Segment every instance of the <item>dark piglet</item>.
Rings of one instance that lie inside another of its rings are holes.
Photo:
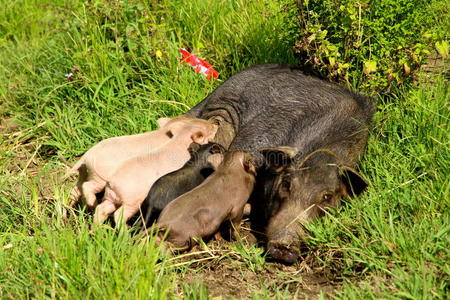
[[[152,187],[140,209],[144,215],[144,220],[145,228],[150,227],[157,218],[166,205],[179,196],[191,190],[202,183],[210,174],[214,172],[214,165],[207,159],[213,154],[224,153],[225,149],[220,144],[214,143],[210,143],[203,145],[192,143],[189,148],[191,156],[190,160],[180,169],[170,173],[158,179]]]

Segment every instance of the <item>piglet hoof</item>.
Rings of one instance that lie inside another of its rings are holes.
[[[251,211],[251,205],[248,203],[246,203],[243,209],[243,216],[248,217],[250,215]]]
[[[167,241],[168,246],[169,245],[172,252],[172,253],[177,254],[187,251],[191,249],[191,245],[190,241],[181,241],[183,242],[177,241],[175,242],[171,241]]]
[[[232,241],[242,241],[243,239],[240,233],[238,228],[233,228],[231,231],[230,236]]]
[[[215,240],[222,242],[226,242],[226,241],[223,237],[220,231],[219,231],[217,232],[216,232],[214,236]]]

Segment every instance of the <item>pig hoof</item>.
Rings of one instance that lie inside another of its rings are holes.
[[[248,203],[246,203],[243,210],[243,216],[247,216],[246,217],[250,215],[251,213],[251,205]]]
[[[173,244],[174,243],[169,243],[171,247],[171,250],[175,253],[181,253],[190,250],[191,247],[190,247],[189,243],[185,242],[187,243],[181,244],[177,243]]]
[[[296,262],[299,256],[299,252],[294,249],[290,249],[283,245],[270,245],[268,251],[269,249],[269,255],[274,259],[283,262],[283,263],[292,264]]]

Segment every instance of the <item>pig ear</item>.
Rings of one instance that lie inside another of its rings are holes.
[[[224,157],[222,153],[216,153],[209,156],[208,155],[207,161],[213,168],[215,171],[218,167],[222,162]]]
[[[207,139],[203,133],[204,132],[199,131],[195,133],[191,136],[191,137],[193,141],[194,142],[201,145],[206,144],[208,142]]]
[[[171,118],[162,117],[164,118],[160,118],[156,121],[159,127],[161,128],[165,126],[171,119]]]
[[[298,152],[296,148],[285,146],[280,146],[276,147],[272,147],[259,149],[258,151],[264,156],[266,165],[278,172],[280,172],[286,168],[294,159],[294,158]]]
[[[345,185],[346,191],[347,194],[351,197],[357,196],[358,195],[362,193],[367,188],[368,184],[368,183],[357,171],[352,168],[345,166],[341,166],[340,168],[340,172],[341,182]]]
[[[215,135],[216,135],[219,128],[220,127],[216,124],[212,124],[211,139],[212,140],[214,139]]]
[[[188,148],[188,150],[191,156],[196,152],[199,150],[200,146],[200,145],[194,142],[190,144]]]
[[[256,176],[256,169],[252,159],[246,159],[243,163],[245,171],[252,174]]]

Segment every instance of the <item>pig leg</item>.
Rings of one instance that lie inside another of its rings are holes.
[[[102,224],[108,217],[110,215],[114,212],[115,212],[117,208],[113,202],[108,200],[104,200],[101,204],[96,207],[94,215],[94,223],[97,224]]]
[[[223,222],[219,228],[219,230],[215,233],[214,237],[217,241],[224,242],[229,242],[233,240],[235,240],[234,229],[233,231],[234,224],[231,220],[227,220]]]
[[[219,219],[219,223],[214,225],[212,221],[211,223],[210,221],[209,226],[215,228],[214,232],[217,232],[214,234],[214,238],[219,241],[224,242],[228,241],[227,239],[231,238],[230,232],[231,232],[230,226],[231,227],[229,219],[230,215],[232,212],[232,208],[230,208],[223,221],[221,222]]]
[[[82,186],[88,176],[86,166],[83,164],[78,170],[79,174],[78,179],[76,186],[72,189],[70,194],[69,197],[69,207],[74,207],[75,205],[79,200],[82,195]]]
[[[239,229],[241,222],[241,220],[240,220],[236,222],[232,222],[232,225],[230,229],[230,235],[233,240],[240,240],[240,236]]]
[[[251,204],[247,203],[246,203],[243,210],[243,216],[247,216],[246,217],[250,215],[251,213]]]
[[[116,227],[119,223],[123,224],[126,224],[127,221],[138,212],[139,208],[139,206],[137,207],[124,204],[119,208],[119,209],[115,211],[114,216],[114,220],[116,224]]]
[[[230,233],[230,237],[234,240],[239,240],[240,238],[239,232],[238,230],[240,226],[244,212],[244,208],[236,217],[231,220],[230,221],[230,229],[229,227]]]
[[[78,184],[71,190],[69,198],[69,207],[74,207],[76,203],[77,203],[80,198],[82,194]]]
[[[96,181],[91,180],[91,181],[84,182],[81,187],[82,193],[85,199],[85,202],[87,206],[91,209],[95,208],[97,202],[96,193],[98,193],[102,191],[105,187],[105,183],[100,183]]]
[[[71,191],[69,197],[69,202],[67,208],[73,208],[78,202],[80,198],[82,195],[81,191],[79,187],[79,184],[77,184]],[[65,208],[63,213],[64,219],[67,219],[68,215],[67,214],[67,209],[66,210]]]
[[[226,241],[223,237],[221,232],[220,230],[218,231],[214,234],[214,239],[221,242],[226,242]]]

